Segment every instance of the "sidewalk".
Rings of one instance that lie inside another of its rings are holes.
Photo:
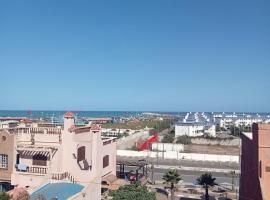
[[[154,165],[154,168],[163,169],[173,169],[171,168],[178,169],[188,171],[197,171],[210,172],[225,173],[229,173],[233,170],[229,169],[226,169],[212,168],[193,167],[176,166],[170,165]],[[234,170],[236,174],[240,174],[240,170]]]

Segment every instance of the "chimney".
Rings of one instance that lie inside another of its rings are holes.
[[[68,112],[64,114],[64,131],[67,132],[75,123],[75,114],[71,112]]]

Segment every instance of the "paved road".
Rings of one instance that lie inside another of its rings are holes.
[[[239,168],[239,164],[231,162],[217,162],[203,161],[185,160],[170,159],[156,158],[137,158],[122,156],[117,156],[117,160],[126,161],[137,161],[140,159],[144,159],[149,163],[157,165],[170,165],[177,166],[194,167],[213,168],[221,169],[225,169],[238,170]]]
[[[206,172],[209,172],[207,171],[188,170],[184,170],[178,169],[177,171],[181,176],[184,182],[188,184],[189,183],[191,184],[196,182],[197,177]],[[215,177],[218,184],[225,183],[231,184],[232,180],[232,179],[229,173],[217,172],[212,172],[213,177]],[[155,182],[162,182],[162,178],[163,174],[167,171],[167,169],[159,168],[154,168],[154,174],[153,172]],[[138,168],[134,167],[125,167],[125,171],[128,172],[131,170],[135,170],[134,171]],[[235,180],[235,185],[238,186],[239,180],[239,176],[237,173]],[[152,177],[152,173],[150,168],[148,171],[148,176],[151,180]]]

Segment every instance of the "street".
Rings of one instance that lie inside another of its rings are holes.
[[[204,173],[208,172],[209,174],[209,171],[186,170],[178,169],[177,169],[178,172],[181,176],[184,183],[185,184],[190,185],[197,182],[196,181],[197,177]],[[228,173],[220,172],[211,172],[214,178],[215,176],[216,180],[216,183],[221,184],[223,185],[224,183],[228,185],[231,185],[232,181],[231,175],[229,174],[229,170]],[[167,173],[165,172],[169,169],[161,168],[154,168],[153,177],[155,182],[163,182],[162,178],[164,173]],[[133,167],[127,166],[125,168],[125,172],[128,172],[132,170],[136,171],[137,167]],[[234,182],[235,186],[238,186],[239,182],[239,176],[237,173],[235,176]],[[148,178],[152,179],[152,173],[150,167],[148,167]],[[119,171],[119,168],[116,169]]]

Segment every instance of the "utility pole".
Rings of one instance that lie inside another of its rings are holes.
[[[234,187],[235,172],[234,170],[230,172],[232,180],[231,179],[232,183],[232,190],[233,192],[235,188]]]
[[[152,183],[155,184],[154,177],[154,166],[152,162],[151,165],[151,175]]]

